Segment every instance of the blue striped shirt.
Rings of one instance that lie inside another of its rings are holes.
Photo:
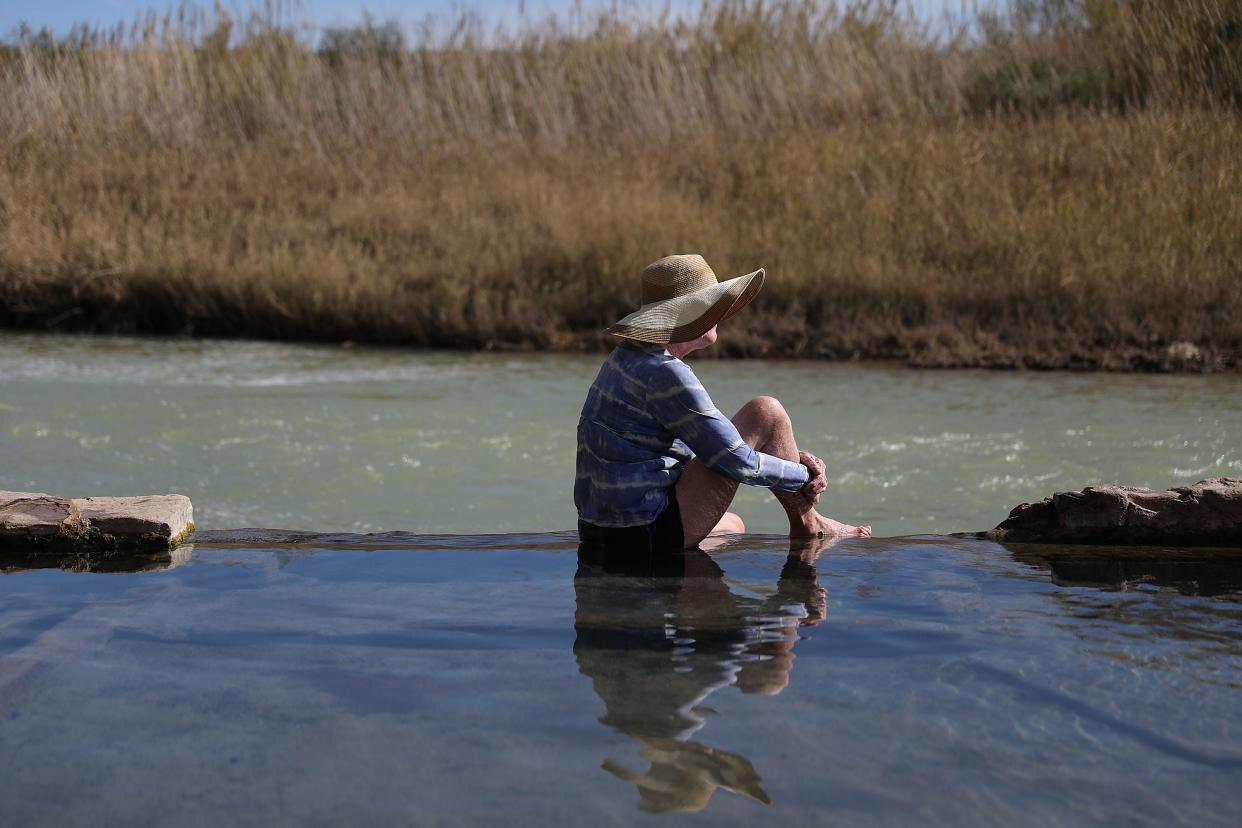
[[[645,346],[628,341],[616,347],[603,364],[588,394],[578,423],[575,502],[581,520],[603,527],[626,527],[651,523],[668,504],[668,487],[673,486],[690,460],[696,457],[725,476],[748,485],[797,491],[809,480],[806,466],[754,450],[742,439],[734,424],[717,409],[690,367],[658,345]]]

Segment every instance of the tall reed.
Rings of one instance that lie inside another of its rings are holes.
[[[21,31],[0,52],[0,323],[64,328],[289,337],[477,347],[590,347],[602,342],[597,329],[631,305],[635,271],[663,253],[699,249],[725,273],[763,263],[774,276],[755,310],[730,323],[727,353],[899,358],[923,364],[1133,368],[1238,366],[1242,349],[1242,129],[1242,0],[1048,0],[954,21],[925,22],[900,2],[712,2],[683,17],[609,12],[530,22],[516,32],[493,32],[470,16],[410,32],[380,23],[316,34],[284,6],[268,6],[239,18],[193,6],[109,30],[79,28],[68,39]]]

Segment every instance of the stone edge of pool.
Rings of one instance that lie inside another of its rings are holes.
[[[97,496],[67,498],[36,492],[0,491],[0,550],[35,554],[122,554],[134,552],[167,552],[187,541],[194,532],[193,507],[188,496],[174,494],[121,497]]]
[[[1118,485],[1088,487],[1076,492],[1058,492],[1039,502],[1020,504],[993,530],[955,535],[1012,543],[1093,545],[1242,548],[1242,479],[1221,477],[1163,491]],[[168,553],[190,539],[195,530],[192,504],[187,496],[175,494],[117,497],[64,498],[39,492],[0,491],[0,554],[5,557],[92,556],[107,557],[137,553]]]
[[[1242,478],[1218,477],[1164,490],[1118,485],[1091,486],[1078,491],[1058,492],[1037,503],[1024,503],[1014,508],[1008,517],[994,529],[976,535],[993,540],[1015,543],[1208,547],[1242,547]]]

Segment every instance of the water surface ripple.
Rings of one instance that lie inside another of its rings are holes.
[[[576,416],[601,359],[597,356],[464,354],[243,342],[20,335],[3,333],[0,340],[0,488],[77,494],[182,492],[193,499],[200,528],[256,526],[361,532],[465,533],[569,530],[576,526],[571,494]],[[994,526],[1014,504],[1105,481],[1165,487],[1216,475],[1242,476],[1242,375],[1158,376],[917,371],[898,368],[821,363],[694,361],[721,410],[732,411],[757,394],[777,395],[791,413],[802,445],[827,459],[832,513],[871,523],[879,536],[972,530]],[[765,492],[743,488],[737,506],[752,531],[780,532],[784,520]]]
[[[1239,803],[1242,640],[1242,551],[1081,550],[938,537],[850,540],[831,546],[792,546],[781,536],[742,536],[648,572],[627,573],[580,561],[574,534],[436,537],[210,530],[171,557],[109,574],[13,568],[0,578],[0,797],[13,824],[216,823],[225,811],[238,823],[630,822],[642,810],[673,822],[821,824],[1232,825]]]

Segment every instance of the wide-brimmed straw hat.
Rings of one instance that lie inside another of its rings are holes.
[[[641,274],[641,307],[605,330],[609,333],[624,338],[658,344],[669,344],[691,341],[701,336],[717,324],[738,312],[756,296],[763,285],[765,273],[761,268],[749,274],[720,282],[700,254],[667,256],[647,266]]]

